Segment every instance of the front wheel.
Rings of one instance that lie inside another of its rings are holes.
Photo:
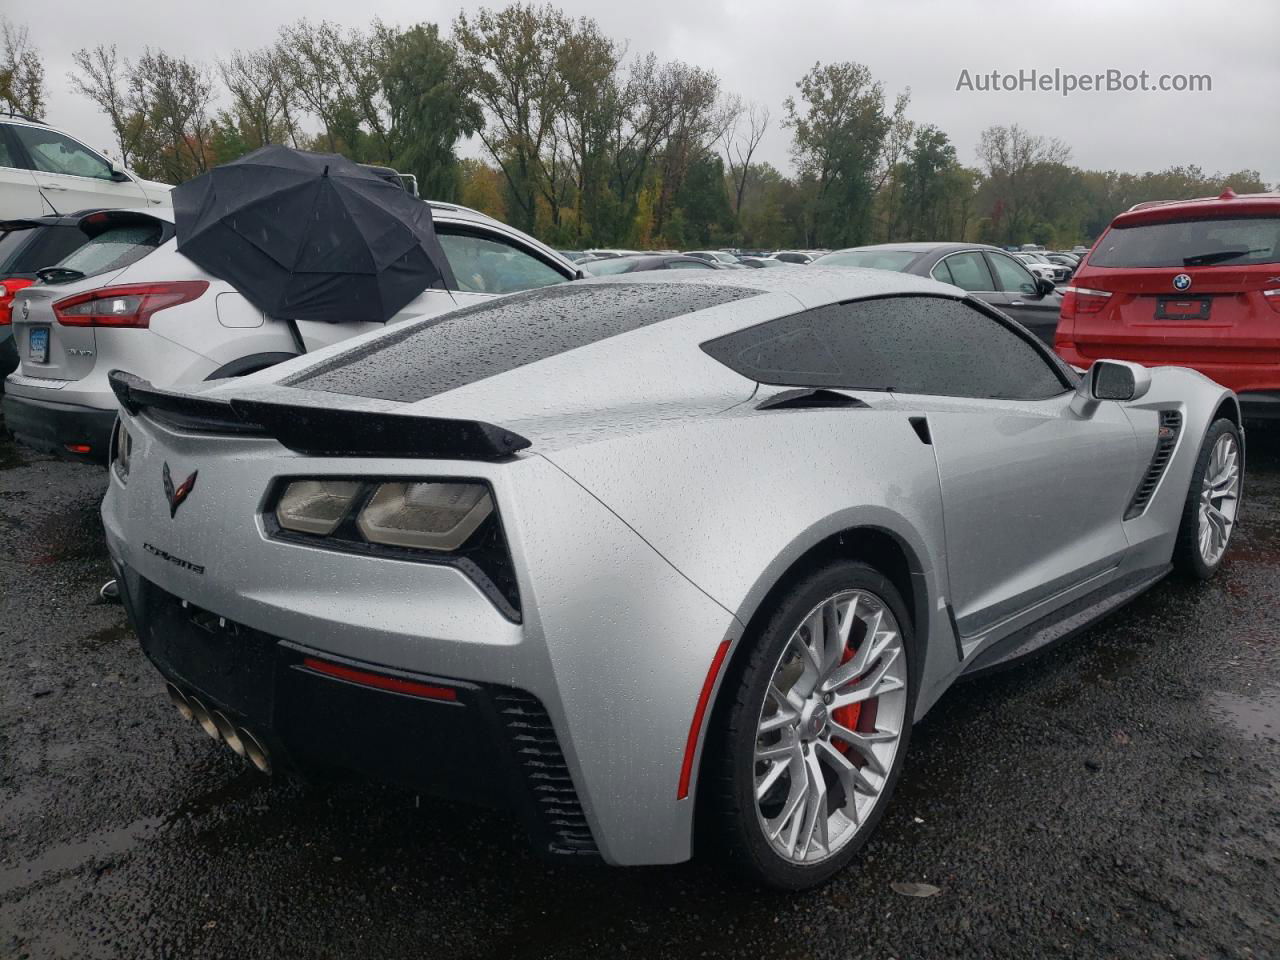
[[[1185,503],[1174,553],[1174,565],[1190,577],[1203,580],[1212,577],[1220,566],[1235,528],[1242,494],[1242,446],[1239,428],[1230,420],[1218,419],[1209,427],[1197,458]]]
[[[728,854],[765,884],[794,891],[823,882],[851,861],[882,815],[899,774],[909,738],[914,697],[910,668],[910,624],[901,598],[887,579],[863,563],[842,560],[814,573],[788,590],[752,643],[746,662],[735,672],[736,696],[725,716],[717,751],[720,790],[714,813]]]

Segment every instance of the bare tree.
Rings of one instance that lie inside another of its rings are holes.
[[[395,150],[391,130],[391,111],[384,92],[383,81],[389,51],[397,32],[375,19],[367,36],[357,29],[348,32],[338,47],[338,55],[343,68],[343,77],[348,93],[348,101],[357,121],[367,125],[377,149],[378,160],[389,164],[395,160]]]
[[[206,171],[210,165],[209,149],[212,126],[209,111],[212,94],[212,82],[208,69],[198,63],[147,48],[138,62],[129,64],[129,103],[132,114],[144,123],[140,160],[145,159],[147,172],[156,172],[171,182],[178,183]]]
[[[1018,242],[1032,231],[1035,219],[1043,210],[1039,197],[1044,176],[1057,177],[1071,157],[1070,147],[1060,139],[1035,135],[1017,125],[1007,126],[993,126],[982,131],[977,152],[987,174],[986,190],[991,198],[992,221],[997,233],[1010,242]]]
[[[46,104],[43,61],[39,53],[31,43],[27,27],[14,24],[6,18],[0,16],[0,102],[11,113],[20,113],[33,119],[42,119]]]
[[[496,12],[482,7],[472,18],[461,12],[453,24],[465,81],[483,110],[487,122],[478,135],[504,175],[518,209],[511,212],[519,227],[534,229],[537,216],[537,198],[540,193],[550,206],[553,222],[559,223],[564,175],[558,167],[558,124],[567,94],[556,55],[573,26],[561,11],[548,5],[540,8],[515,4]]]
[[[743,109],[735,99],[732,120],[722,138],[726,160],[734,190],[734,202],[733,209],[735,214],[740,214],[748,180],[748,170],[752,159],[768,128],[771,115],[767,107],[753,102]]]
[[[127,81],[114,44],[110,46],[99,45],[91,50],[81,49],[71,55],[79,72],[69,72],[67,76],[73,90],[93,101],[110,121],[122,163],[131,167],[135,161],[136,145],[131,134],[130,107],[128,100]]]
[[[344,39],[340,28],[326,21],[314,24],[304,19],[281,28],[277,48],[284,71],[304,108],[321,121],[329,150],[337,151],[340,144],[353,136],[351,97],[345,81],[342,50]]]
[[[233,112],[243,131],[249,134],[250,145],[255,147],[287,140],[296,145],[297,130],[292,103],[294,92],[281,62],[278,47],[267,47],[262,49],[234,52],[229,60],[218,62],[219,72],[231,98]]]

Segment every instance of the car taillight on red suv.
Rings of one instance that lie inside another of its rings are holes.
[[[12,323],[12,305],[16,292],[32,284],[33,280],[18,278],[9,278],[0,283],[0,325],[8,325]]]
[[[59,323],[66,326],[130,328],[148,328],[152,315],[158,311],[198,299],[209,287],[208,281],[196,280],[110,286],[67,297],[54,303],[53,309]]]
[[[1079,314],[1091,314],[1099,312],[1105,307],[1112,294],[1107,291],[1082,287],[1068,286],[1063,289],[1063,298],[1060,310],[1060,314],[1063,319],[1073,319]]]

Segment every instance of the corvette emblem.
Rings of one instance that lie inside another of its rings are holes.
[[[199,472],[194,470],[180,485],[175,488],[169,466],[166,461],[163,466],[163,487],[170,509],[171,520],[176,514],[177,510],[187,498],[193,489]]]
[[[1184,291],[1190,288],[1192,282],[1191,277],[1187,274],[1183,273],[1175,276],[1172,282],[1174,289],[1180,291]]]

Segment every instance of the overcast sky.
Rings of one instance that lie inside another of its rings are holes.
[[[1256,168],[1270,185],[1280,182],[1280,5],[1274,0],[1236,0],[1232,3],[1063,0],[1036,3],[969,0],[649,0],[610,4],[566,0],[559,4],[568,14],[593,16],[633,52],[655,51],[661,58],[678,58],[717,70],[725,89],[767,105],[775,118],[759,155],[785,169],[789,168],[789,132],[781,128],[782,102],[815,61],[857,60],[867,65],[889,95],[911,88],[911,119],[937,124],[951,136],[963,163],[974,164],[977,136],[986,125],[1018,123],[1034,132],[1061,137],[1072,147],[1074,163],[1086,168],[1139,171],[1196,163],[1209,172]],[[375,16],[400,26],[427,19],[447,26],[460,9],[504,5],[442,0],[217,0],[213,2],[48,0],[4,0],[4,14],[27,27],[45,59],[50,97],[48,119],[102,148],[111,144],[110,128],[89,102],[69,92],[66,77],[73,49],[114,42],[126,56],[148,45],[211,63],[235,48],[268,44],[281,24],[304,16],[360,26]],[[1208,74],[1211,92],[1082,93],[957,91],[963,69],[977,85],[979,74],[1036,70],[1051,74],[1056,70],[1083,75],[1115,70],[1131,74]]]

